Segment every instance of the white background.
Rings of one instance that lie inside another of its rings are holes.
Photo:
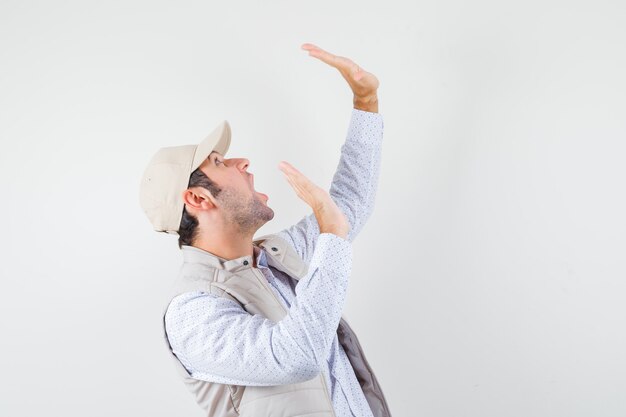
[[[626,4],[622,1],[496,1],[314,2],[274,1],[237,2],[89,1],[37,2],[1,0],[0,7],[0,167],[2,238],[0,249],[0,416],[203,416],[175,372],[162,342],[160,325],[163,296],[182,262],[175,237],[153,232],[138,203],[138,184],[145,165],[158,147],[197,143],[224,118],[232,124],[233,140],[229,155],[249,157],[257,190],[267,193],[277,216],[257,233],[272,233],[290,225],[309,212],[276,168],[280,160],[288,160],[318,184],[329,187],[346,133],[352,105],[350,90],[338,72],[299,49],[307,41],[354,60],[380,78],[380,109],[385,125],[381,174],[374,213],[354,244],[354,267],[345,311],[380,381],[394,416],[465,417],[626,416],[626,233],[625,160],[626,146]]]

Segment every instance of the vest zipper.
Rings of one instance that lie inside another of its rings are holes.
[[[273,297],[286,314],[288,313],[284,306],[278,299],[278,298],[272,289],[271,289],[266,277],[261,273],[257,271],[255,267],[250,267],[251,270],[255,276],[260,281],[262,286],[266,288],[272,295]],[[320,376],[324,391],[331,409],[332,417],[336,417],[334,407],[326,384],[324,371],[320,370]]]

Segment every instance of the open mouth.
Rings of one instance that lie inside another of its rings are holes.
[[[254,175],[252,174],[251,173],[249,178],[250,180],[251,189],[256,193],[260,195],[265,198],[266,202],[269,198],[268,195],[259,192],[254,189]]]

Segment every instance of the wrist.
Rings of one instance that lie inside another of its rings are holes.
[[[353,108],[364,111],[378,113],[378,98],[376,93],[366,96],[359,96],[355,95],[353,98]]]

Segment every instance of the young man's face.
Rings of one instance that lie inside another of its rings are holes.
[[[205,161],[201,164],[200,169],[223,190],[216,197],[218,203],[224,211],[224,215],[228,216],[233,221],[239,224],[241,228],[247,230],[257,228],[273,218],[275,212],[267,205],[268,195],[255,191],[253,180],[253,174],[246,172],[250,162],[245,158],[224,158],[220,153],[213,151]]]

